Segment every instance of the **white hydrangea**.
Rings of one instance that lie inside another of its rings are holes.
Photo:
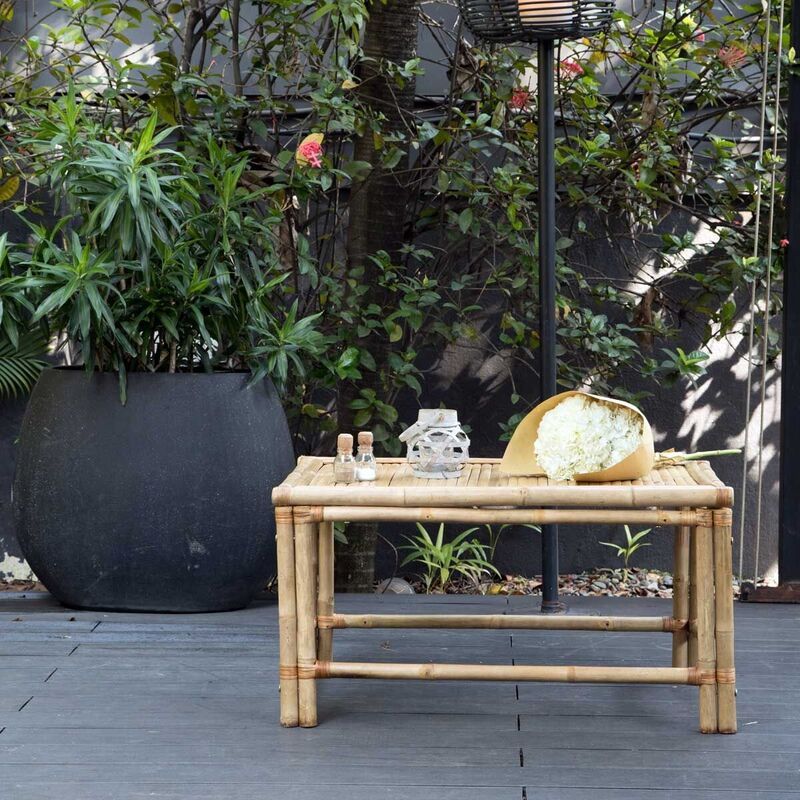
[[[574,476],[599,471],[615,465],[635,451],[642,441],[643,427],[641,418],[630,410],[623,407],[610,405],[586,396],[574,395],[559,403],[542,416],[534,449],[538,464],[548,477],[555,480],[572,480]]]

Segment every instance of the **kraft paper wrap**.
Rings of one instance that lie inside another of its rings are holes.
[[[652,470],[655,460],[653,436],[649,422],[639,409],[624,401],[577,391],[567,391],[554,396],[544,401],[534,408],[520,423],[506,449],[499,469],[507,475],[518,476],[541,476],[546,475],[536,461],[534,445],[537,438],[539,425],[544,414],[563,400],[574,395],[585,395],[608,405],[621,406],[631,411],[641,418],[643,425],[642,443],[635,451],[618,463],[600,471],[575,476],[575,480],[581,482],[606,482],[641,478]]]

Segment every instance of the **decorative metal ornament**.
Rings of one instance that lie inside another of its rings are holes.
[[[578,38],[598,32],[608,27],[615,7],[615,0],[458,0],[458,5],[464,22],[475,37],[487,42],[508,43],[533,42],[548,39],[563,39]]]
[[[458,478],[469,457],[470,440],[459,424],[457,411],[449,409],[420,409],[417,422],[401,433],[399,437],[408,447],[407,460],[411,465],[415,476],[428,479],[451,478]]]

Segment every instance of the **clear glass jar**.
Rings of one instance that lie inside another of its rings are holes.
[[[333,463],[333,474],[334,482],[339,483],[351,483],[355,481],[356,477],[356,464],[353,455],[353,438],[351,434],[339,434],[337,441],[337,454]]]
[[[374,481],[377,477],[377,462],[373,453],[373,434],[370,432],[360,432],[358,435],[358,452],[355,459],[355,476],[357,481]]]

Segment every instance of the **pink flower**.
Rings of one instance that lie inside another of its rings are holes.
[[[701,44],[705,42],[705,32],[698,28],[694,34],[694,39]]]
[[[322,168],[322,158],[323,152],[322,148],[323,134],[310,134],[301,141],[297,148],[295,156],[297,163],[301,165],[309,165],[315,168]]]
[[[518,88],[512,91],[511,97],[508,102],[509,107],[513,109],[520,110],[524,109],[528,105],[530,98],[530,93],[526,90]]]
[[[733,69],[741,65],[747,55],[745,51],[737,46],[734,45],[722,47],[718,52],[718,57],[727,69]]]
[[[784,238],[780,240],[779,244],[780,248],[784,249],[789,246],[789,239]]]
[[[567,78],[574,78],[583,75],[585,71],[583,67],[574,59],[567,58],[560,61],[559,68],[562,77]]]

